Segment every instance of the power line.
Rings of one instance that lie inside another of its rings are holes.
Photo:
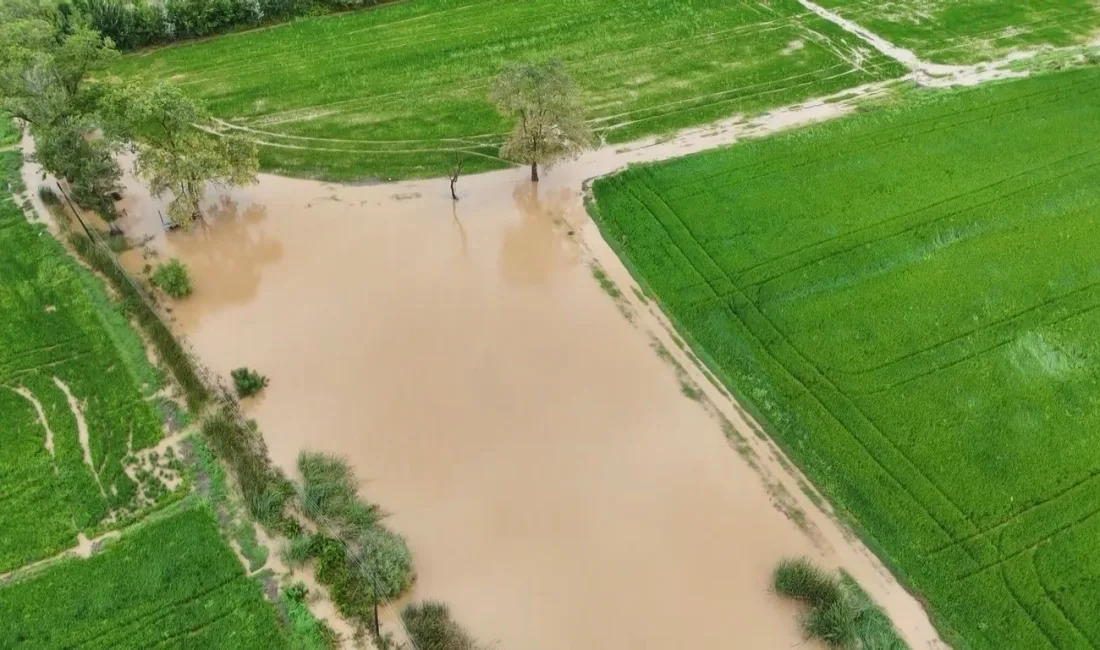
[[[381,589],[373,569],[366,570],[362,561],[343,537],[330,518],[318,511],[316,501],[308,497],[303,490],[299,490],[299,498],[313,507],[317,517],[308,517],[316,524],[324,528],[327,536],[342,545],[348,559],[359,571],[359,575],[366,577],[371,581],[374,591],[376,611],[379,606],[390,616],[411,650],[418,650],[400,615],[389,603],[380,601]],[[161,324],[172,332],[171,327],[164,319],[155,303],[148,295],[143,287],[134,280],[95,228],[88,227],[81,213],[58,181],[57,187],[92,243],[102,250]],[[174,332],[177,339],[181,341],[181,349],[208,387],[213,386],[214,401],[232,412],[239,426],[246,430],[251,430],[249,420],[240,407],[239,403],[230,397],[228,389],[220,378],[199,361],[187,341]],[[377,612],[375,618],[375,632],[379,632]],[[260,434],[260,438],[266,456],[266,443]]]

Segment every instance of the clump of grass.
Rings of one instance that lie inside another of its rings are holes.
[[[848,575],[830,573],[818,567],[805,557],[782,560],[773,573],[773,587],[776,593],[806,605],[810,608],[802,618],[803,635],[808,639],[818,639],[831,648],[846,649],[907,650],[907,646],[897,634],[887,616],[872,603],[870,599]]]
[[[240,367],[231,371],[231,375],[235,389],[239,397],[244,398],[255,395],[268,385],[269,381],[267,377],[247,367]]]
[[[814,564],[805,557],[783,559],[776,568],[773,575],[773,588],[777,594],[814,607],[822,606],[839,600],[842,596],[841,588],[839,580]]]
[[[299,455],[298,466],[303,478],[301,497],[303,510],[310,519],[324,522],[340,530],[343,536],[354,538],[362,530],[378,522],[381,514],[377,506],[362,502],[358,496],[358,482],[346,460],[337,456],[312,452],[303,452]]]
[[[259,432],[240,423],[224,408],[209,415],[204,421],[201,429],[203,436],[219,458],[226,462],[232,470],[251,514],[267,526],[277,525],[279,520],[284,518],[282,514],[285,503],[293,492],[293,487],[285,477],[272,466],[266,454],[266,447]]]
[[[414,576],[411,553],[404,538],[381,525],[381,510],[358,495],[358,482],[346,460],[340,457],[319,453],[301,452],[297,465],[303,478],[300,496],[301,511],[325,531],[293,542],[286,552],[288,561],[299,564],[311,558],[316,560],[316,576],[325,585],[340,612],[368,627],[373,619],[373,604],[394,599],[411,586]]]
[[[478,646],[472,636],[452,618],[447,604],[436,601],[425,601],[421,603],[411,603],[402,610],[402,621],[418,650],[478,650]]]
[[[623,295],[615,283],[609,278],[604,270],[598,265],[593,263],[591,266],[591,271],[594,278],[598,283],[601,289],[613,299],[617,300],[621,299]]]
[[[309,609],[307,601],[308,595],[308,588],[303,583],[296,583],[285,588],[281,595],[281,601],[286,611],[290,624],[290,634],[293,648],[297,650],[322,650],[340,647],[340,636],[324,620],[316,618]]]
[[[842,593],[838,599],[812,608],[803,619],[802,624],[804,636],[809,639],[819,639],[831,648],[855,648],[857,625],[860,614],[860,609],[853,599]]]
[[[49,207],[57,207],[61,205],[60,199],[55,191],[49,185],[39,185],[38,192],[39,197],[44,204]]]
[[[166,294],[173,298],[178,299],[184,298],[192,293],[192,285],[189,273],[185,265],[176,258],[172,258],[168,262],[158,265],[152,276],[152,283]]]
[[[292,538],[289,543],[283,550],[281,554],[282,559],[289,565],[293,567],[303,566],[315,554],[315,536],[305,533]]]
[[[381,526],[376,526],[365,528],[358,541],[360,571],[380,601],[388,601],[396,598],[412,585],[414,574],[412,564],[412,556],[405,539],[401,536]]]

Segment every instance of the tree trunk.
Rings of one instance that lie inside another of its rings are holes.
[[[455,187],[457,180],[457,176],[452,176],[450,180],[450,187],[453,201],[457,201],[459,197],[457,196]]]
[[[538,162],[532,162],[531,167],[531,182],[539,182],[538,167]]]

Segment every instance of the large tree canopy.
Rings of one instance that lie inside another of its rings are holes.
[[[258,167],[257,147],[253,141],[234,135],[215,135],[200,129],[210,121],[205,108],[198,102],[186,96],[176,87],[166,83],[148,85],[133,82],[112,86],[101,99],[102,113],[117,136],[133,142],[136,150],[135,170],[148,182],[151,192],[158,196],[170,191],[174,198],[169,205],[169,218],[185,227],[202,215],[201,208],[208,183],[225,186],[255,183]]]
[[[538,165],[549,167],[560,160],[574,157],[591,144],[591,134],[584,119],[584,113],[579,90],[561,61],[555,59],[541,64],[513,64],[505,67],[495,82],[490,93],[490,99],[502,114],[515,120],[515,126],[508,139],[501,149],[501,156],[509,160],[530,165],[532,181],[538,181]]]

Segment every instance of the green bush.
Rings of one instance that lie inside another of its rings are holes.
[[[324,621],[316,618],[309,609],[307,604],[308,590],[304,584],[299,582],[285,588],[282,593],[281,599],[290,623],[291,647],[295,650],[324,650],[340,647],[340,636]]]
[[[411,603],[402,610],[402,620],[415,646],[420,650],[478,650],[475,640],[451,617],[447,604],[436,601],[426,601],[422,603]]]
[[[166,263],[158,265],[152,276],[152,283],[166,294],[173,298],[179,299],[190,295],[192,291],[191,279],[185,265],[175,257]]]
[[[41,200],[45,205],[52,207],[60,206],[61,202],[56,192],[49,185],[40,185],[38,189],[38,193]]]
[[[843,596],[839,580],[815,565],[808,558],[783,559],[776,568],[773,575],[773,588],[777,594],[815,607],[827,605],[838,600]]]
[[[296,536],[291,538],[289,543],[282,552],[282,557],[287,564],[293,567],[298,567],[304,565],[308,560],[312,558],[316,552],[316,541],[314,536],[308,533]]]
[[[393,600],[411,586],[414,578],[411,553],[403,537],[379,525],[364,530],[359,539],[360,560],[358,564],[360,571],[375,591],[381,601]]]
[[[374,525],[380,518],[379,508],[361,501],[358,496],[358,482],[345,459],[320,453],[303,452],[299,455],[298,466],[303,478],[301,498],[303,511],[309,518],[337,529],[340,534],[348,539],[354,539],[361,531]]]
[[[850,597],[843,595],[839,598],[824,605],[813,607],[803,619],[802,625],[804,636],[809,639],[819,639],[831,648],[848,648],[853,647],[856,640],[856,627],[860,612],[858,608]]]
[[[268,385],[269,381],[267,377],[253,370],[246,367],[240,367],[231,371],[231,375],[235,389],[239,397],[244,398],[255,395]]]
[[[288,20],[298,17],[373,5],[378,0],[93,0],[76,0],[76,4],[89,19],[93,27],[112,39],[121,50],[131,50],[146,46],[199,37]]]
[[[252,497],[249,507],[250,513],[266,528],[272,528],[278,525],[284,518],[284,509],[289,496],[286,491],[281,489],[275,484],[271,484],[264,487],[262,491]]]

